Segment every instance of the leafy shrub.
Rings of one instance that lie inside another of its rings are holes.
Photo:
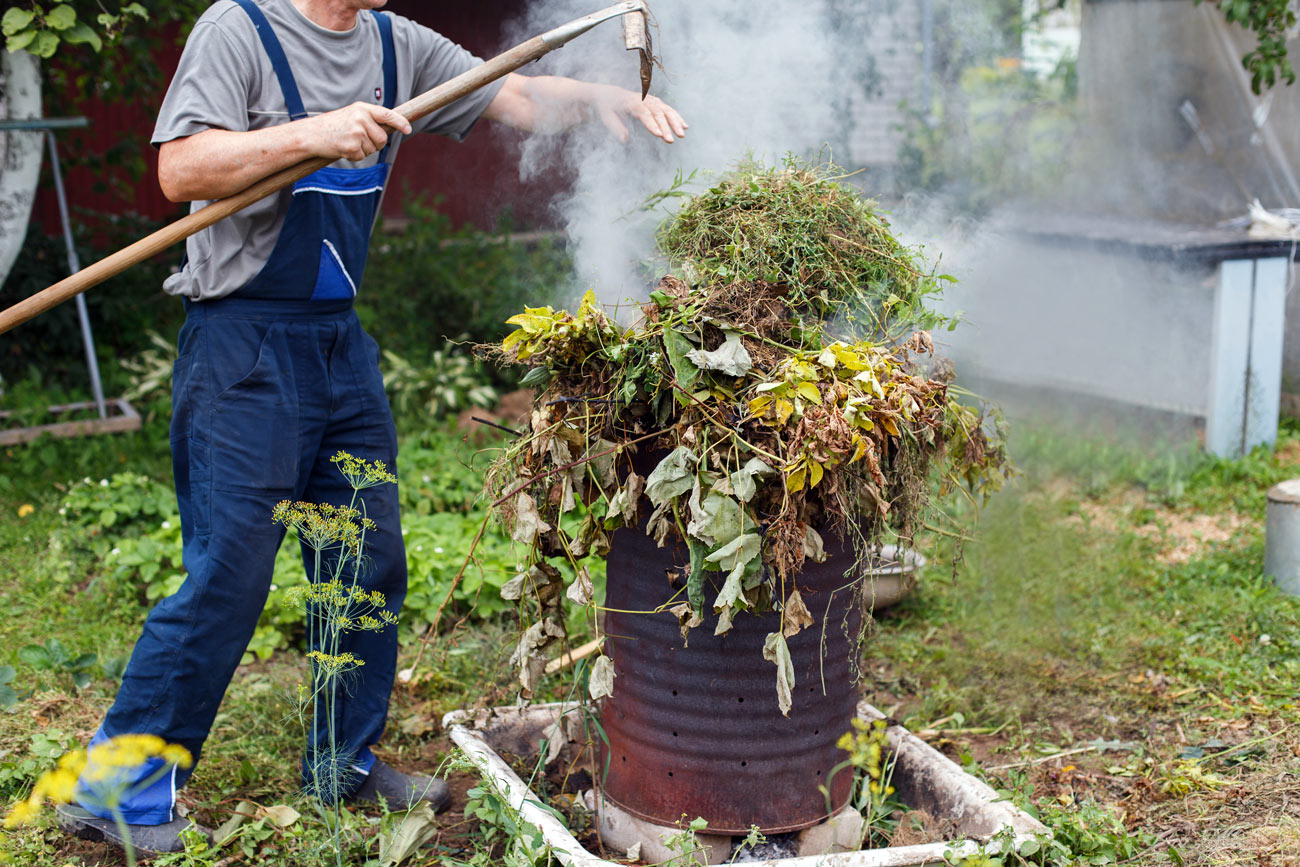
[[[398,461],[399,495],[404,517],[414,514],[425,515],[441,512],[465,512],[472,509],[482,489],[483,472],[503,440],[493,434],[477,437],[474,443],[464,442],[446,429],[434,428],[402,438]]]
[[[931,106],[909,107],[903,127],[904,139],[899,152],[900,179],[905,189],[948,194],[956,208],[979,215],[1000,203],[1015,199],[1039,197],[1054,189],[1067,172],[1066,152],[1074,127],[1074,79],[1068,68],[1043,80],[1017,68],[979,67],[970,68]]]
[[[7,751],[0,758],[0,798],[7,801],[26,794],[37,777],[54,767],[58,758],[66,752],[79,746],[79,740],[77,736],[55,728],[33,733],[28,740],[26,752]]]
[[[171,486],[142,475],[124,473],[96,481],[88,477],[70,487],[61,511],[66,521],[61,543],[87,549],[102,566],[97,581],[113,592],[126,591],[148,606],[178,591],[186,577],[181,560],[181,525]],[[438,431],[416,437],[403,445],[400,484],[409,575],[408,592],[399,629],[405,642],[422,633],[441,604],[483,520],[484,510],[472,504],[482,486],[481,473],[469,468],[456,472],[461,450],[454,432]],[[495,616],[505,609],[499,590],[519,570],[511,541],[489,526],[446,614],[481,620]],[[301,610],[285,604],[287,593],[307,580],[296,540],[287,539],[277,553],[270,593],[244,661],[264,657],[304,640]],[[100,666],[110,675],[112,663]]]
[[[162,282],[180,260],[180,252],[170,252],[130,268],[104,286],[84,294],[106,393],[112,396],[124,389],[126,377],[113,360],[134,355],[149,346],[149,331],[174,335],[184,317],[182,303],[161,293]],[[0,374],[11,383],[31,366],[40,367],[46,387],[67,389],[79,399],[89,399],[89,382],[78,318],[73,303],[56,307],[5,335],[5,351],[0,358]],[[68,276],[64,239],[47,235],[33,223],[10,274],[0,286],[0,307],[8,307]],[[157,223],[130,216],[106,217],[92,215],[77,239],[78,256],[84,264],[93,262],[159,227]]]
[[[489,382],[483,365],[467,355],[440,348],[431,353],[427,364],[413,364],[390,350],[384,350],[384,383],[395,417],[425,424],[443,420],[448,414],[474,407],[491,408],[499,398],[499,392]]]
[[[572,268],[560,242],[545,238],[522,244],[507,237],[512,227],[504,221],[491,234],[472,227],[453,229],[450,219],[428,202],[413,197],[405,206],[409,222],[398,232],[377,232],[372,240],[364,286],[356,301],[363,325],[380,340],[382,346],[420,365],[432,347],[439,347],[446,339],[459,337],[472,343],[494,342],[506,334],[505,320],[524,303],[555,296],[556,287],[566,285]]]

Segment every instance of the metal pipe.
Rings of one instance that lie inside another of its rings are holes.
[[[47,128],[46,135],[55,185],[70,274],[77,274],[81,269],[73,239],[69,213],[53,129]],[[107,410],[94,345],[94,341],[86,303],[83,295],[77,295],[75,300],[91,383],[92,393],[100,419],[107,418]]]
[[[58,129],[83,128],[88,126],[90,121],[85,117],[72,117],[70,118],[50,118],[10,119],[0,120],[0,131],[24,130],[41,131],[46,131]]]
[[[1276,485],[1267,492],[1264,574],[1272,577],[1282,592],[1294,596],[1300,596],[1300,480],[1293,479]]]

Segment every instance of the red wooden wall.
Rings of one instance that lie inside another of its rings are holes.
[[[403,143],[384,208],[386,216],[400,216],[407,191],[443,197],[438,207],[458,225],[468,222],[487,228],[508,207],[513,214],[516,228],[550,228],[548,207],[554,192],[567,184],[565,176],[557,174],[521,183],[517,169],[520,136],[515,132],[483,121],[462,144],[437,136],[417,136]],[[68,197],[74,212],[79,207],[110,213],[136,212],[159,220],[182,214],[182,208],[167,201],[157,186],[155,149],[149,145],[156,106],[80,104],[76,109],[92,121],[89,130],[58,133],[60,148],[65,155],[89,156],[95,165],[67,171]],[[426,0],[391,0],[385,8],[434,28],[484,58],[504,50],[501,23],[521,11],[525,0],[479,0],[473,3],[431,3]],[[114,143],[138,142],[138,153],[147,163],[148,171],[125,195],[105,182],[114,177],[119,187],[129,183],[126,169],[102,164],[102,156]],[[58,213],[47,169],[46,181],[36,205],[37,217],[50,232],[58,231]],[[169,79],[179,59],[179,48],[162,52],[157,60]]]

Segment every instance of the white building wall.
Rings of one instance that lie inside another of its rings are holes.
[[[852,105],[853,127],[850,143],[852,163],[858,166],[888,166],[896,163],[901,137],[900,127],[904,118],[901,105],[904,101],[918,109],[922,88],[922,0],[869,0],[870,5],[880,7],[879,14],[875,15],[870,36],[864,39],[863,50],[873,53],[880,81],[877,93],[870,97],[855,95]]]

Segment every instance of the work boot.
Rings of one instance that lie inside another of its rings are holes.
[[[146,859],[157,855],[184,851],[185,845],[181,833],[192,828],[200,833],[211,843],[211,831],[185,818],[177,818],[165,824],[157,825],[127,824],[131,845],[139,857]],[[57,821],[62,830],[79,838],[92,841],[105,841],[124,849],[127,845],[117,824],[110,819],[102,819],[74,804],[58,804],[55,809]]]
[[[436,813],[446,809],[450,801],[450,792],[445,781],[426,776],[405,774],[376,759],[368,775],[364,777],[360,786],[347,800],[351,803],[361,802],[376,803],[383,799],[390,810],[399,811],[409,810],[423,800],[428,802]]]

